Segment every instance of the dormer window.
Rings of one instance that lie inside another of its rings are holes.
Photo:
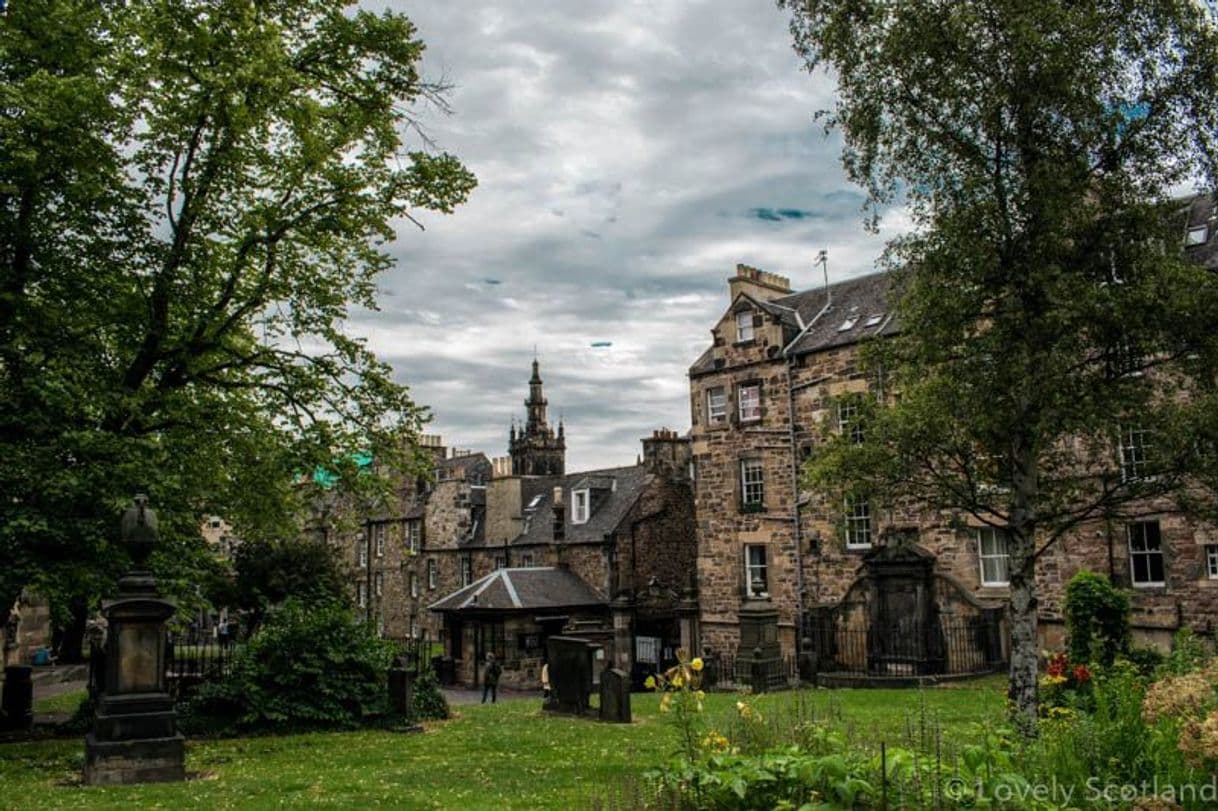
[[[735,317],[736,321],[737,342],[742,342],[754,340],[754,331],[753,314],[751,310],[744,310],[746,311],[737,312]]]
[[[1207,228],[1205,224],[1193,227],[1187,231],[1185,245],[1189,247],[1204,245],[1207,240]]]
[[[858,320],[858,316],[850,316],[844,321],[838,329],[839,332],[843,332],[848,331],[854,327]]]
[[[590,491],[586,489],[572,491],[572,524],[583,524],[588,521],[589,515]]]

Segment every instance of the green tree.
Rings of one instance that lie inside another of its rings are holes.
[[[257,628],[268,610],[294,597],[306,606],[327,603],[346,604],[351,597],[347,578],[334,547],[324,541],[304,538],[274,541],[251,541],[243,543],[238,549],[234,561],[235,578],[233,595],[235,606],[250,611],[251,631]]]
[[[965,513],[1010,532],[1011,697],[1017,721],[1031,734],[1037,712],[1037,559],[1058,540],[1090,519],[1116,520],[1161,508],[1153,498],[1177,492],[1199,464],[1192,435],[1213,414],[1218,293],[1214,275],[1183,256],[1184,227],[1169,199],[1185,183],[1214,184],[1218,139],[1218,34],[1190,0],[1107,0],[1066,4],[1044,0],[783,0],[793,13],[793,40],[810,68],[831,68],[839,89],[835,108],[823,115],[844,137],[844,170],[869,192],[871,221],[884,204],[904,202],[913,219],[912,232],[890,244],[885,263],[894,271],[900,336],[866,347],[865,358],[899,397],[888,407],[868,408],[867,442],[829,441],[810,463],[809,482],[827,491],[857,488],[934,512]],[[1144,465],[1118,465],[1118,440],[1123,432],[1151,452]]]
[[[0,458],[0,612],[27,583],[94,598],[126,564],[117,544],[117,516],[135,491],[144,489],[161,515],[165,547],[155,563],[165,574],[181,574],[186,549],[198,550],[201,515],[223,513],[243,538],[271,537],[292,531],[300,495],[292,478],[323,463],[347,475],[356,465],[332,462],[358,450],[375,453],[382,467],[408,469],[421,463],[414,440],[426,413],[344,323],[352,308],[375,309],[376,276],[388,267],[395,222],[418,221],[423,212],[449,212],[471,192],[475,178],[452,156],[431,150],[415,124],[420,104],[443,104],[442,88],[419,77],[423,44],[405,16],[356,10],[329,1],[141,0],[120,4],[77,0],[19,0],[0,19]],[[360,487],[372,487],[374,477],[348,477]]]

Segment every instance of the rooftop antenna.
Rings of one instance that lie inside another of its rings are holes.
[[[827,249],[821,249],[818,253],[814,261],[814,265],[819,264],[821,265],[824,277],[824,281],[826,296],[826,308],[831,307],[831,295],[828,278],[827,269]]]

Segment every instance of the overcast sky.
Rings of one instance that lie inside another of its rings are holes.
[[[792,50],[785,14],[766,0],[523,0],[515,2],[420,0],[394,4],[414,20],[427,46],[423,73],[452,83],[450,116],[428,113],[424,121],[438,148],[458,155],[480,181],[469,202],[451,216],[425,215],[425,232],[403,222],[394,248],[397,266],[382,279],[381,312],[355,316],[352,325],[435,415],[429,432],[442,434],[447,444],[504,456],[510,420],[523,417],[529,366],[536,345],[552,418],[565,417],[568,471],[634,463],[640,438],[664,426],[683,432],[689,428],[688,367],[710,342],[709,329],[728,305],[726,281],[738,261],[789,276],[797,290],[821,283],[811,263],[818,249],[828,249],[831,281],[868,272],[898,223],[891,217],[879,236],[866,233],[861,224],[862,195],[845,181],[839,162],[840,143],[812,121],[813,112],[832,103],[832,80],[805,72]]]

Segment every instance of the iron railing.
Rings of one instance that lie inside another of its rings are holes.
[[[906,618],[890,624],[852,624],[832,615],[806,618],[804,631],[817,671],[883,677],[907,677],[979,674],[1003,669],[1006,663],[1001,616],[995,611],[968,616],[945,616],[929,623]]]

